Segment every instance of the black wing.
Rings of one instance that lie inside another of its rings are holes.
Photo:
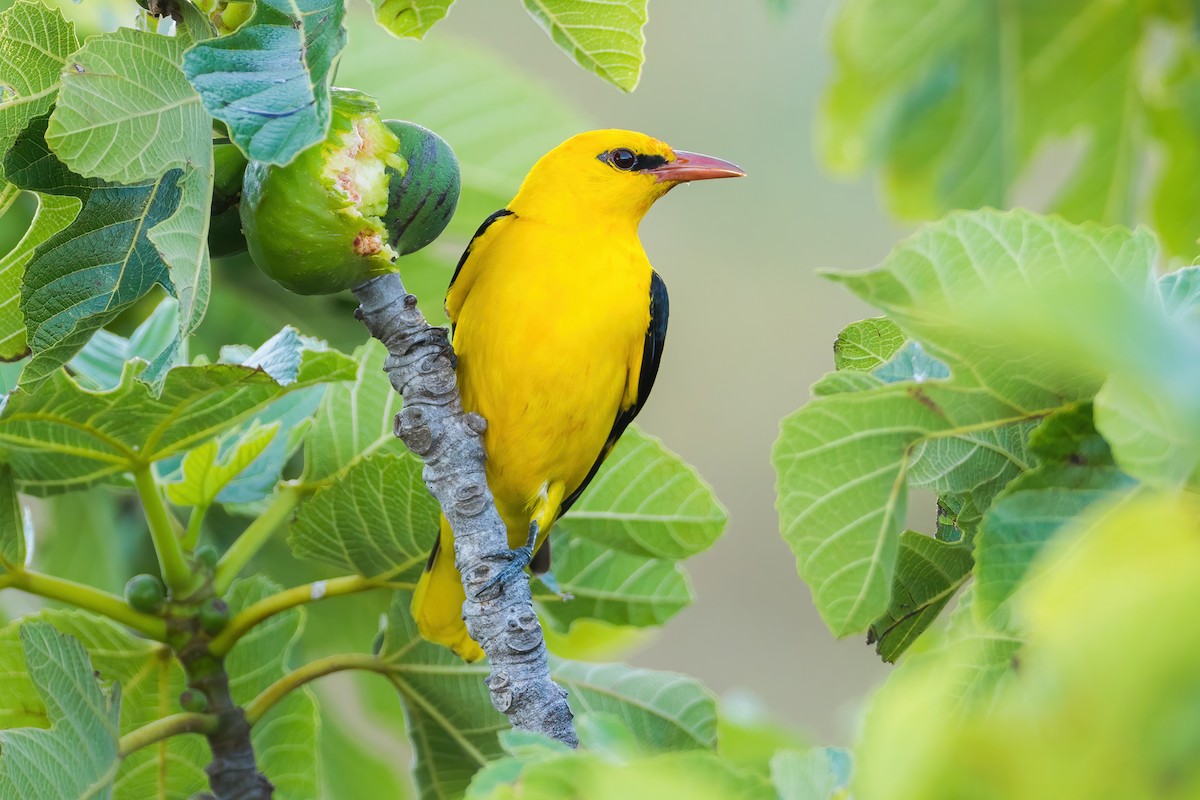
[[[488,216],[481,224],[471,239],[457,263],[456,267],[447,288],[447,295],[453,286],[472,251],[472,247],[477,239],[482,236],[495,221],[499,219],[511,215],[515,213],[505,207]]]
[[[664,282],[656,272],[652,272],[650,292],[650,323],[645,336],[636,400],[631,406],[619,411],[607,440],[585,479],[562,503],[559,510],[559,518],[573,505],[592,480],[622,434],[644,406],[656,379],[664,346],[668,323],[669,307],[668,295]]]

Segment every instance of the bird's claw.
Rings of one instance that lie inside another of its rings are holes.
[[[498,555],[493,558],[508,558],[508,564],[496,575],[483,586],[474,593],[474,600],[478,602],[484,599],[493,599],[503,590],[503,586],[521,573],[531,562],[539,528],[538,524],[535,520],[530,526],[529,535],[525,545]],[[498,587],[499,587],[493,596],[490,592]]]

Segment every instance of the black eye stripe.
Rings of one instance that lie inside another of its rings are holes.
[[[640,154],[626,148],[615,148],[614,150],[603,152],[597,156],[598,160],[606,163],[619,170],[632,172],[650,170],[668,164],[666,157],[655,154]],[[632,155],[632,161],[627,157]]]

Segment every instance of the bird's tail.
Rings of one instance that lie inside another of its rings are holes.
[[[444,515],[441,520],[439,536],[435,542],[428,563],[418,582],[412,601],[411,610],[421,636],[428,640],[447,647],[469,663],[480,659],[484,654],[478,644],[470,638],[462,616],[462,608],[466,597],[454,559],[453,533]]]

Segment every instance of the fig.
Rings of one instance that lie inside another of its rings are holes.
[[[208,706],[208,699],[203,691],[193,688],[187,688],[179,695],[179,704],[185,710],[191,712],[203,712],[207,710]]]
[[[125,586],[124,594],[126,601],[133,609],[145,613],[154,613],[160,610],[165,597],[164,587],[157,577],[147,574],[141,574],[130,579]]]
[[[209,544],[205,544],[196,549],[194,556],[198,563],[209,569],[215,568],[219,559],[216,548]]]
[[[201,628],[206,632],[213,635],[220,633],[227,625],[230,619],[230,610],[226,602],[218,598],[210,598],[201,605],[199,612],[199,620]]]
[[[243,176],[248,162],[245,156],[235,144],[216,144],[214,148],[214,181],[211,208],[211,216],[208,237],[209,250],[212,257],[226,257],[243,252],[247,249],[246,240],[242,233],[240,215],[238,207],[242,191]]]
[[[327,294],[347,290],[374,276],[395,270],[394,259],[425,246],[441,233],[453,213],[459,193],[459,168],[452,151],[439,136],[413,123],[381,120],[375,100],[355,90],[333,89],[331,124],[326,140],[300,153],[290,164],[280,166],[251,161],[245,171],[240,209],[241,223],[251,257],[265,273],[286,288],[299,294]]]

